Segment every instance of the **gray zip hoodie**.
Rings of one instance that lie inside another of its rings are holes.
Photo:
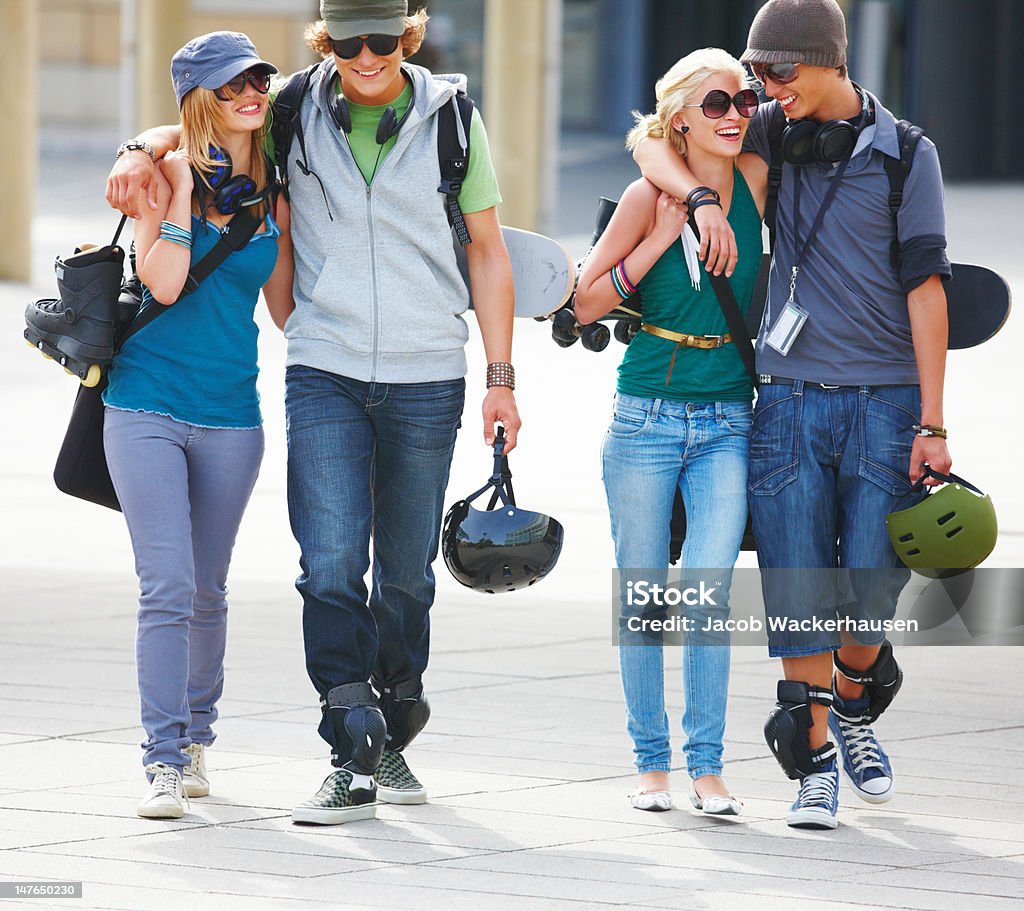
[[[315,71],[300,113],[309,169],[321,179],[302,172],[295,160],[301,156],[298,141],[292,143],[288,165],[295,255],[294,312],[287,321],[288,365],[305,365],[365,382],[406,383],[451,380],[465,375],[468,328],[462,316],[468,306],[468,292],[457,266],[441,193],[437,146],[437,111],[455,95],[456,82],[414,65],[402,64],[413,85],[412,111],[368,188],[342,133],[335,125],[328,106],[336,69],[330,58]]]

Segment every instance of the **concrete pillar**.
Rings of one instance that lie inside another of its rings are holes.
[[[486,91],[482,106],[495,165],[504,201],[500,209],[502,224],[538,231],[550,230],[555,221],[559,137],[562,0],[486,0],[485,20],[484,78]]]
[[[7,138],[3,166],[0,170],[0,199],[2,203],[0,222],[0,279],[27,282],[31,277],[31,227],[35,198],[38,140],[37,101],[38,39],[37,4],[31,0],[3,0],[0,4],[0,32],[3,36],[3,52],[0,56],[0,84],[8,87],[4,104]]]
[[[136,46],[136,125],[139,130],[159,124],[178,123],[179,116],[170,78],[170,61],[173,54],[191,37],[189,26],[190,3],[186,0],[171,3],[164,0],[135,0]]]

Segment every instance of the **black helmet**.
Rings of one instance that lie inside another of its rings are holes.
[[[452,505],[445,518],[442,533],[442,551],[447,568],[458,582],[477,591],[492,593],[511,591],[534,584],[548,574],[557,561],[562,546],[563,528],[559,522],[544,514],[516,507],[507,458],[502,454],[505,442],[503,428],[499,427],[494,446],[494,472],[486,484],[474,493]],[[473,508],[471,502],[493,486],[493,492],[486,512]],[[494,508],[500,498],[503,507]]]

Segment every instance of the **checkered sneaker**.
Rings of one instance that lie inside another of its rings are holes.
[[[344,769],[340,769],[331,773],[324,781],[318,793],[294,809],[292,814],[293,822],[323,825],[336,825],[355,820],[373,818],[376,814],[376,788],[372,785],[368,788],[352,788],[353,778],[352,773]]]
[[[426,789],[411,771],[402,753],[385,750],[380,765],[374,776],[378,787],[378,796],[381,801],[394,804],[421,804],[426,802],[427,794]]]

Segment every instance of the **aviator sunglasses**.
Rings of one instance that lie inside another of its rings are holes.
[[[356,58],[361,52],[363,44],[376,56],[383,57],[391,55],[398,47],[401,36],[377,34],[371,34],[361,37],[355,37],[337,40],[332,39],[331,43],[334,54],[341,59],[348,60]]]
[[[247,80],[259,94],[267,94],[270,87],[271,78],[270,73],[263,69],[249,69],[231,79],[223,86],[214,90],[215,95],[219,101],[229,101],[242,94]],[[231,96],[225,94],[225,89],[231,92]]]
[[[783,85],[793,82],[799,74],[797,69],[800,63],[773,63],[769,64],[759,63],[752,63],[751,68],[754,75],[762,84],[766,84],[770,80],[778,84]]]
[[[700,104],[684,105],[684,107],[700,107],[707,118],[712,119],[719,119],[727,114],[731,106],[734,104],[739,114],[745,118],[752,118],[758,109],[759,101],[757,93],[751,89],[744,89],[731,97],[723,90],[711,90]]]

